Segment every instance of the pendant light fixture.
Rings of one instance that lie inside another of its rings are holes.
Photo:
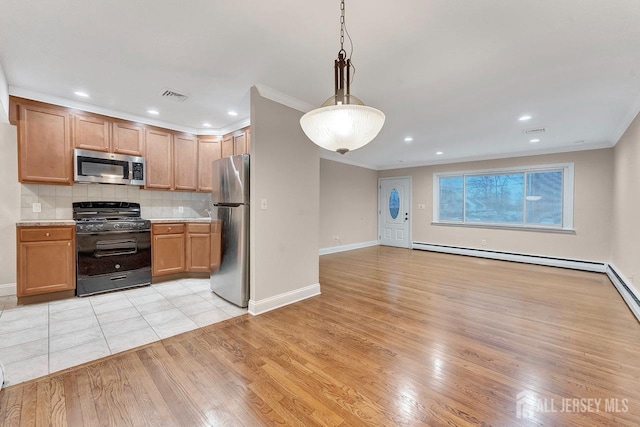
[[[340,49],[338,53],[338,57],[334,62],[335,94],[323,103],[321,107],[308,112],[299,119],[302,129],[312,142],[323,148],[343,154],[366,145],[378,135],[385,121],[385,116],[382,111],[365,105],[361,100],[350,94],[351,76],[351,61],[344,48],[345,18],[345,9],[344,0],[341,0],[340,5],[341,12],[340,21]]]

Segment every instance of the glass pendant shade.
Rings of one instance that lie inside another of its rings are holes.
[[[301,118],[300,123],[303,130],[310,140],[319,146],[331,151],[336,151],[342,154],[359,148],[365,145],[375,138],[381,130],[385,120],[385,115],[380,110],[363,105],[349,104],[324,106],[310,111]]]

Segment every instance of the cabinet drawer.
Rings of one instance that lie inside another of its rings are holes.
[[[21,242],[46,241],[71,240],[74,235],[74,231],[73,227],[49,227],[45,228],[28,227],[19,229],[19,238]]]
[[[171,224],[156,224],[152,225],[152,231],[154,235],[167,234],[180,234],[184,232],[184,224],[173,223]]]
[[[196,233],[209,234],[211,225],[208,223],[188,223],[187,226],[187,231],[190,233]]]

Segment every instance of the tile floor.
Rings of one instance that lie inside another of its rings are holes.
[[[218,297],[209,290],[209,279],[183,279],[145,287],[82,298],[75,298],[46,303],[23,306],[16,306],[15,297],[0,297],[0,361],[5,367],[5,386],[12,385],[77,365],[237,316],[245,314],[248,310],[239,308]]]

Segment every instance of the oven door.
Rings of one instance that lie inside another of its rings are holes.
[[[81,296],[110,291],[116,289],[147,284],[151,283],[151,240],[150,231],[115,231],[91,233],[77,233],[76,237],[77,253],[77,294]]]

